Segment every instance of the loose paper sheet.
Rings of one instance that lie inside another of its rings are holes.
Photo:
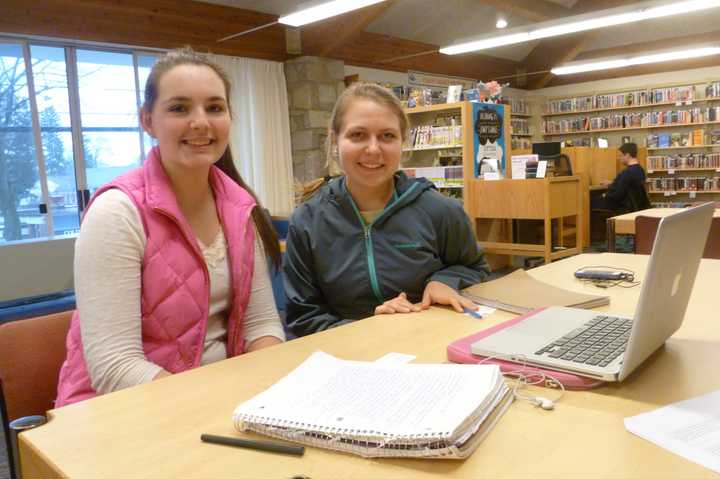
[[[716,472],[720,473],[720,390],[697,398],[680,402],[646,413],[624,419],[625,426],[627,430],[670,451]]]

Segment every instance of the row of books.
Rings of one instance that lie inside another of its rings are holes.
[[[426,178],[434,183],[438,187],[463,187],[463,169],[462,164],[458,166],[438,167],[428,167],[404,168],[403,170],[408,177]]]
[[[584,111],[594,109],[594,96],[584,96],[580,97],[576,97],[556,100],[551,100],[546,103],[545,112],[548,113],[571,113],[577,111]]]
[[[427,126],[419,126],[411,129],[409,137],[409,147],[419,149],[424,147],[445,145],[446,146],[462,146],[462,128],[460,125],[452,126]]]
[[[522,118],[511,118],[512,134],[523,134],[527,135],[532,134],[530,123],[528,119]]]
[[[522,149],[532,149],[532,139],[527,137],[520,137],[512,136],[511,139],[511,149],[515,150]]]
[[[693,177],[673,177],[656,177],[648,179],[648,191],[653,192],[680,191],[684,192],[697,191],[707,191],[720,192],[720,176],[706,177],[697,176]]]
[[[567,139],[563,141],[563,145],[567,147],[585,147],[600,146],[593,138],[588,136],[589,137],[581,137],[577,138]]]
[[[511,109],[511,114],[531,115],[531,111],[530,104],[526,101],[522,99],[510,98],[509,102]]]
[[[720,81],[713,81],[706,86],[705,91],[705,97],[708,98],[720,98]]]
[[[711,168],[720,169],[720,153],[713,153],[705,154],[692,153],[688,154],[663,155],[647,156],[647,170],[662,169],[680,169],[703,168]]]
[[[402,101],[407,103],[408,107],[414,108],[413,107],[430,105],[446,103],[447,97],[447,93],[441,89],[436,89],[424,87],[418,87],[403,85],[393,86],[392,89],[393,93]]]
[[[646,146],[649,148],[689,147],[695,146],[716,145],[720,145],[720,131],[714,131],[708,132],[704,129],[695,129],[690,132],[663,133],[653,134],[646,135]]]
[[[551,100],[546,103],[545,111],[550,114],[579,112],[596,109],[619,108],[630,106],[652,105],[660,103],[677,102],[689,102],[695,100],[695,85],[684,86],[647,89],[625,92],[593,95]],[[706,89],[706,97],[718,97],[720,94],[711,94],[715,91],[720,93],[720,82],[711,82]],[[711,89],[717,83],[717,90]]]
[[[545,134],[568,133],[573,132],[628,128],[640,128],[653,126],[695,124],[720,121],[720,107],[707,107],[705,108],[693,108],[685,110],[669,110],[646,112],[639,112],[619,114],[611,114],[596,116],[586,116],[563,119],[543,119],[543,129]]]

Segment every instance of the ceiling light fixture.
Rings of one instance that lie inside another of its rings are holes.
[[[496,23],[496,28],[501,29],[503,29],[507,27],[508,25],[508,21],[503,18],[499,18]]]
[[[720,7],[720,0],[688,0],[677,2],[647,2],[626,7],[604,10],[590,14],[573,16],[555,21],[538,23],[529,27],[521,27],[506,35],[486,38],[446,47],[440,49],[441,53],[452,55],[493,48],[495,47],[520,43],[556,36],[646,20],[688,13]]]
[[[296,27],[308,24],[335,16],[343,14],[347,12],[362,8],[379,3],[386,0],[334,0],[301,10],[291,14],[283,16],[278,19],[279,23]]]
[[[694,58],[720,54],[720,47],[703,47],[686,50],[656,53],[643,55],[635,57],[611,59],[592,62],[571,64],[564,66],[554,68],[550,71],[556,75],[563,75],[602,70],[626,67],[628,66]]]

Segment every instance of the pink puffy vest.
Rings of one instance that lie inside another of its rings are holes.
[[[143,166],[119,177],[96,192],[88,207],[97,196],[110,188],[119,188],[131,198],[139,211],[147,239],[142,265],[142,287],[141,310],[142,344],[147,359],[172,373],[178,373],[198,366],[202,356],[209,309],[209,273],[193,232],[180,210],[168,178],[161,163],[157,146],[150,153]],[[243,318],[249,299],[254,262],[254,232],[251,215],[255,202],[252,196],[215,166],[210,169],[210,183],[214,192],[217,210],[227,242],[233,294],[231,311],[228,318],[227,349],[229,357],[240,354],[244,351],[243,330]],[[67,338],[67,356],[60,372],[56,408],[98,395],[91,385],[84,357],[80,331],[79,312],[75,310]]]

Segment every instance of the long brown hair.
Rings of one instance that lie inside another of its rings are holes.
[[[223,82],[228,103],[230,103],[231,83],[226,73],[217,65],[211,61],[204,55],[196,52],[188,47],[170,51],[153,65],[147,80],[145,88],[143,109],[148,112],[152,110],[157,99],[159,82],[163,75],[178,66],[185,65],[205,66],[213,70]],[[268,214],[264,212],[255,192],[244,182],[235,165],[229,145],[222,156],[214,165],[220,169],[251,195],[257,203],[252,212],[252,219],[261,239],[265,251],[269,256],[276,269],[281,262],[281,254],[276,231],[272,225]]]
[[[402,143],[406,142],[409,131],[409,121],[400,101],[390,90],[377,84],[358,82],[348,87],[338,98],[332,112],[326,143],[327,165],[329,169],[337,157],[337,139],[343,127],[344,118],[347,111],[356,100],[363,99],[370,100],[391,110],[399,120]],[[311,198],[331,177],[327,176],[309,182],[303,185],[298,195],[299,202],[305,201]]]

